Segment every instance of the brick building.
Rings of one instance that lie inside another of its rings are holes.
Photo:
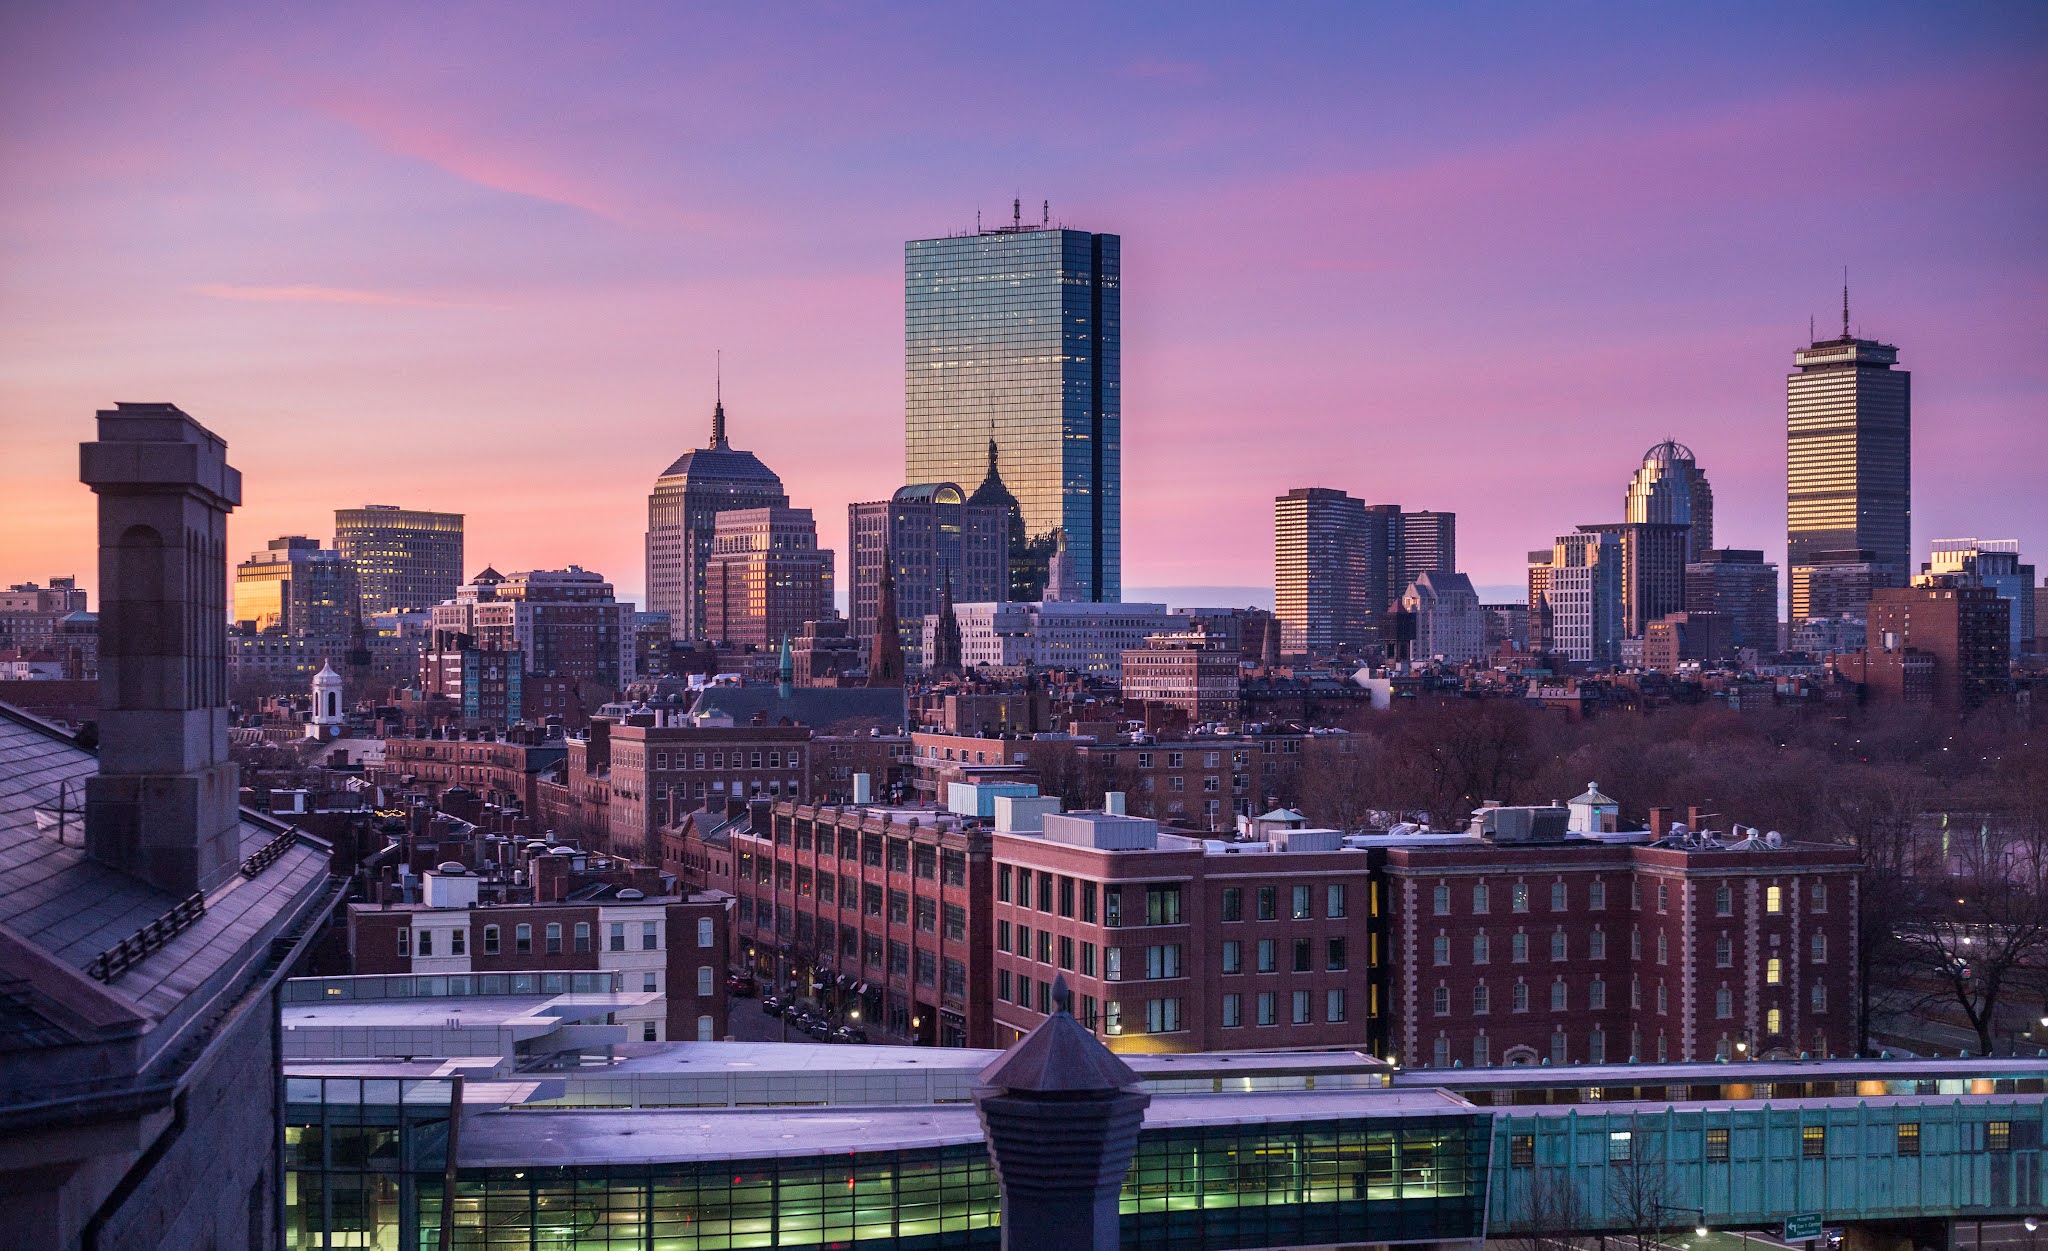
[[[1124,651],[1122,663],[1122,693],[1127,702],[1157,703],[1181,710],[1194,723],[1236,719],[1240,706],[1241,654],[1234,648],[1226,648],[1224,639],[1197,632],[1151,636],[1140,648]]]
[[[660,858],[659,827],[675,814],[711,804],[718,807],[728,798],[761,795],[802,800],[809,795],[811,729],[801,726],[704,727],[628,724],[611,725],[608,736],[608,844],[615,853],[654,862]]]
[[[1347,847],[1341,832],[1292,828],[1300,822],[1285,819],[1258,841],[1229,843],[1173,835],[1148,818],[1093,812],[1043,815],[1037,831],[1015,826],[995,834],[995,1046],[1008,1046],[1045,1019],[1054,977],[1064,976],[1074,991],[1075,1017],[1118,1051],[1194,1051],[1255,1048],[1372,1047],[1383,990],[1375,986],[1371,856]]]
[[[421,903],[349,905],[348,947],[355,974],[511,972],[596,970],[621,974],[623,991],[661,996],[644,1007],[619,1011],[615,1023],[627,1025],[632,1041],[715,1040],[727,1035],[728,899],[717,894],[650,896],[630,887],[597,884],[573,891],[570,898],[528,902],[480,902],[480,880],[473,872],[436,871],[425,873]]]
[[[989,831],[933,809],[828,807],[782,801],[730,834],[737,905],[735,950],[741,964],[776,989],[797,987],[837,1021],[866,1028],[872,1041],[983,1047],[992,1045],[989,903],[993,880]]]
[[[556,770],[567,753],[568,741],[560,737],[550,738],[538,731],[519,731],[502,737],[434,738],[386,738],[382,773],[394,779],[409,779],[405,784],[436,801],[448,787],[461,785],[484,802],[506,807],[515,805],[528,814],[541,812],[539,789],[542,777]]]
[[[1474,833],[1383,838],[1391,998],[1388,1042],[1393,1054],[1412,1065],[1562,1064],[1843,1052],[1855,1047],[1857,855],[1845,847],[1686,833],[1682,826],[1629,837],[1602,828],[1597,787],[1565,809],[1486,809],[1475,816]]]
[[[1866,647],[1851,657],[1837,657],[1837,668],[1866,687],[1874,700],[1929,704],[1950,712],[1973,708],[2008,686],[2011,601],[2001,598],[1993,587],[1970,584],[1966,577],[1936,575],[1919,579],[1913,587],[1873,589],[1869,602]]]

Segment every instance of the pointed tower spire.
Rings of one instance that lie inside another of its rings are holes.
[[[1842,315],[1842,337],[1846,340],[1850,338],[1850,313],[1849,302],[1848,269],[1845,264],[1844,271]]]
[[[710,448],[724,448],[727,442],[724,411],[722,405],[722,350],[715,356],[715,403],[710,444]]]
[[[870,687],[896,687],[904,685],[902,648],[897,607],[892,549],[885,540],[878,592],[877,617],[870,652],[866,685]]]
[[[785,633],[782,639],[778,668],[778,696],[785,701],[793,696],[794,671],[794,662],[789,636]]]

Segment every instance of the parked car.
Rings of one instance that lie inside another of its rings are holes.
[[[739,975],[732,975],[726,981],[726,987],[729,997],[746,998],[753,997],[759,992],[753,978]]]
[[[867,1043],[867,1034],[862,1028],[851,1026],[842,1026],[832,1031],[832,1040],[843,1043]]]
[[[804,1027],[806,1033],[818,1041],[825,1042],[833,1041],[835,1029],[827,1019],[815,1019],[806,1023]]]
[[[771,995],[762,999],[761,1004],[762,1010],[769,1015],[778,1017],[783,1015],[788,1006],[780,997]]]

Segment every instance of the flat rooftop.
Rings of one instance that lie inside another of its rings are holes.
[[[356,1001],[341,1000],[283,1005],[280,1013],[284,1029],[437,1029],[458,1021],[463,1028],[489,1028],[550,1027],[565,1022],[582,1021],[617,1010],[644,1006],[661,998],[658,993],[634,992],[627,993],[407,999]]]

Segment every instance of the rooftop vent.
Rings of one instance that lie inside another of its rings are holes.
[[[437,865],[436,871],[442,874],[453,876],[463,875],[466,871],[466,866],[459,862],[453,861],[445,861]]]
[[[618,891],[616,897],[621,900],[638,900],[646,898],[645,892],[636,888],[628,887]]]

